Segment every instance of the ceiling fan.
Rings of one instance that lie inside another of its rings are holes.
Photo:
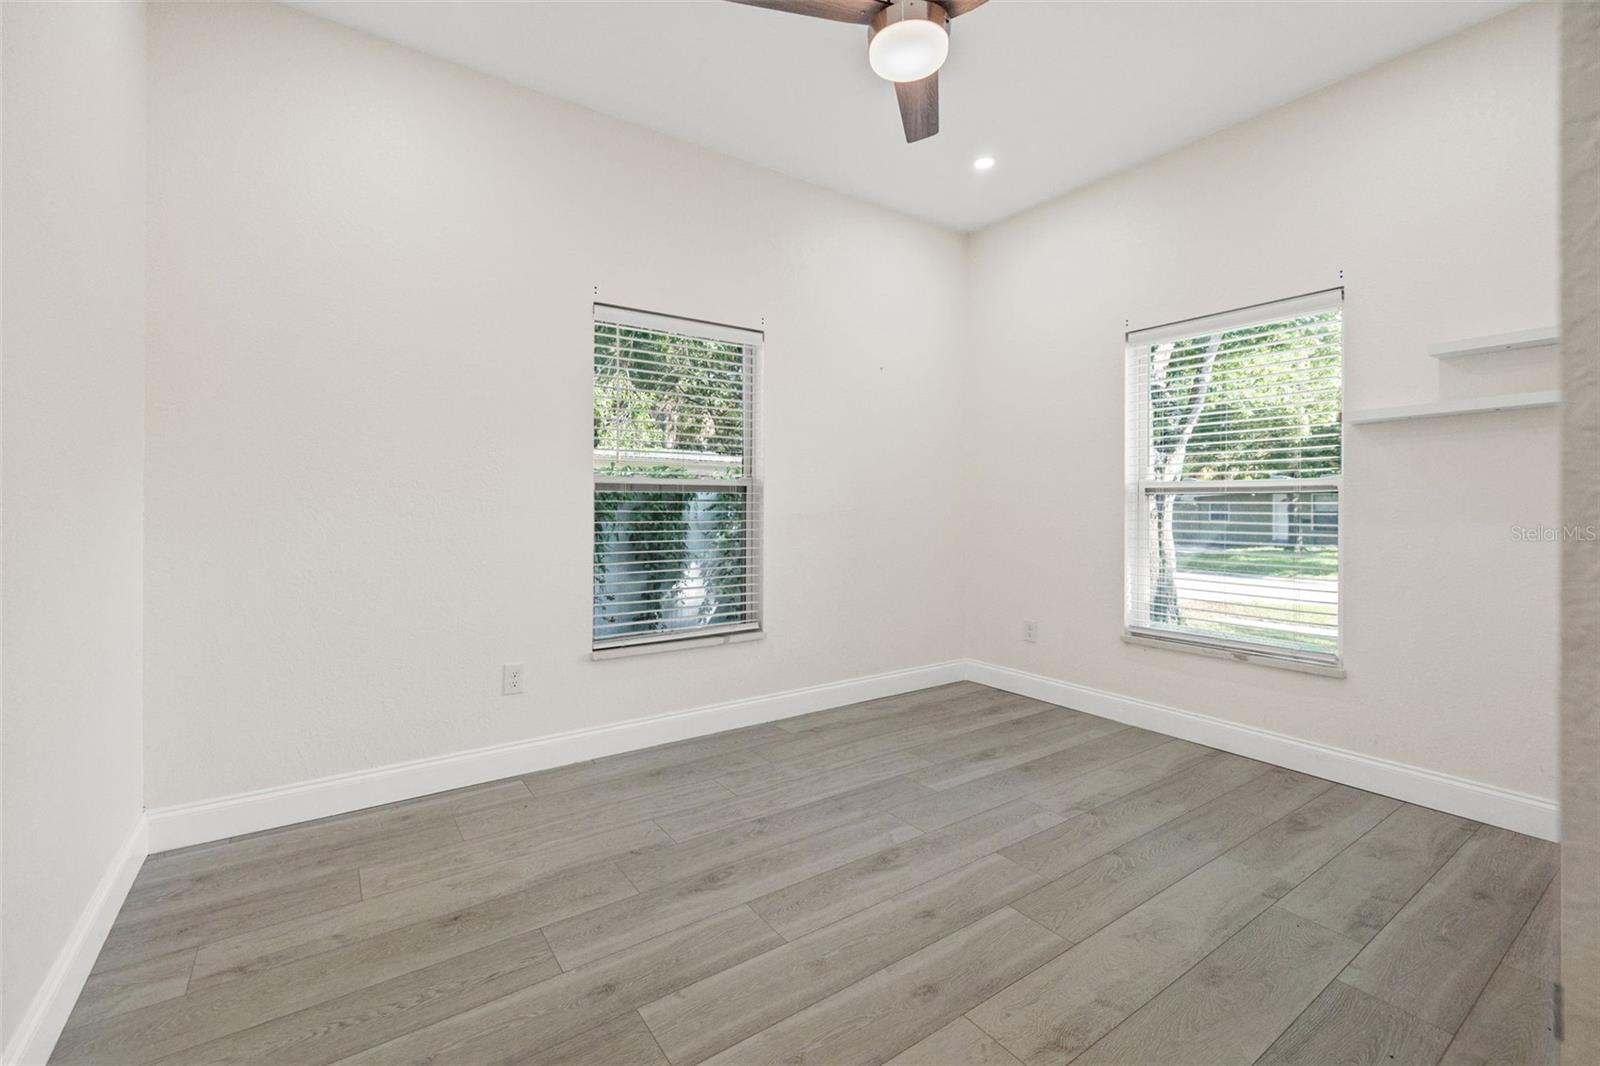
[[[949,50],[949,20],[980,7],[986,0],[732,0],[745,5],[868,26],[869,63],[875,73],[894,84],[907,143],[933,136],[939,131],[938,72]]]

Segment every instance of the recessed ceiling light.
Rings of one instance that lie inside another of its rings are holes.
[[[985,155],[977,158],[973,161],[974,170],[985,171],[992,169],[995,165],[995,158],[992,156]]]

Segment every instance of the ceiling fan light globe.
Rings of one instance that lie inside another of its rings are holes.
[[[915,18],[888,24],[872,36],[869,46],[869,65],[879,77],[892,82],[909,82],[921,80],[938,71],[948,57],[949,37],[945,27],[930,19]]]

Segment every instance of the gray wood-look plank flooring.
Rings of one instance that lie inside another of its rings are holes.
[[[964,681],[149,858],[139,874],[56,1049],[53,1063],[475,1064],[1001,1064],[1542,1064],[1555,1062],[1552,999],[1557,970],[1557,850],[1552,844]]]

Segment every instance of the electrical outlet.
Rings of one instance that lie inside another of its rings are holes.
[[[509,663],[503,665],[502,678],[502,695],[521,694],[524,690],[524,663]]]
[[[1037,643],[1039,636],[1039,626],[1036,620],[1024,620],[1023,625],[1023,633],[1022,638],[1025,643]]]

